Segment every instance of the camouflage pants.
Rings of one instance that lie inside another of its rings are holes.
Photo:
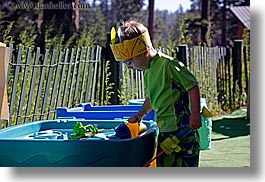
[[[174,152],[170,155],[168,155],[164,153],[157,158],[157,167],[198,167],[199,163],[199,154],[200,150],[199,141],[199,136],[198,131],[195,132],[193,131],[183,138],[178,145],[182,148],[180,152]],[[160,143],[164,141],[167,137],[174,135],[174,132],[167,132],[165,133],[160,133],[158,137],[158,143]],[[157,153],[158,155],[162,150],[158,144]]]

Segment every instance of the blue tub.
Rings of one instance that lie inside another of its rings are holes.
[[[141,105],[112,105],[98,106],[94,106],[89,103],[82,103],[84,104],[80,104],[78,107],[72,108],[60,107],[56,108],[56,118],[66,118],[71,117],[75,118],[92,119],[108,120],[117,119],[124,119],[128,118],[132,115],[136,114],[141,107]],[[156,114],[154,110],[152,110],[142,119],[145,120],[151,121],[156,121]]]
[[[155,122],[151,121],[143,120],[143,122],[147,127],[147,131],[140,135],[139,137],[130,139],[120,139],[115,136],[114,128],[125,120],[121,119],[115,120],[93,120],[69,119],[65,119],[49,120],[35,121],[31,123],[23,124],[0,130],[0,144],[1,148],[0,153],[0,167],[64,167],[62,166],[70,167],[137,167],[141,166],[146,162],[152,159],[157,145],[158,128]],[[77,121],[82,123],[84,125],[91,124],[95,125],[100,129],[98,134],[90,138],[79,140],[74,140],[69,137],[72,132],[73,127]]]
[[[128,99],[128,104],[131,105],[142,105],[144,103],[145,99],[130,99],[129,101]]]

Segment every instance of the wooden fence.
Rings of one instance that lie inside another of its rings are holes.
[[[191,71],[195,75],[198,80],[200,85],[201,97],[206,98],[209,109],[213,110],[217,109],[216,106],[219,107],[220,103],[223,103],[222,99],[219,100],[220,94],[228,94],[226,93],[220,93],[220,81],[223,81],[222,75],[219,74],[222,69],[223,69],[222,64],[225,60],[226,56],[226,48],[222,47],[207,47],[195,46],[191,48],[181,45],[177,49],[173,50],[159,48],[162,52],[173,57],[177,57],[177,59],[181,60]],[[121,88],[122,92],[122,96],[126,97],[125,102],[122,97],[118,102],[114,104],[127,103],[128,99],[141,99],[145,97],[145,94],[143,78],[143,71],[139,71],[128,69],[122,64],[117,63],[114,59],[111,63],[118,64],[121,68],[119,70],[120,80],[116,80],[119,84]],[[116,94],[120,94],[117,91]],[[230,76],[229,80],[232,78]]]
[[[224,111],[234,110],[242,106],[246,106],[248,101],[248,93],[250,70],[250,53],[249,47],[243,45],[243,40],[234,40],[234,47],[208,47],[196,46],[189,48],[185,46],[180,46],[176,52],[179,53],[178,59],[183,61],[187,66],[194,74],[198,79],[200,83],[201,97],[206,98],[208,107],[216,113]]]
[[[174,52],[176,52],[176,57],[184,63],[194,74],[200,82],[201,97],[206,98],[208,107],[215,113],[218,113],[224,111],[234,110],[242,106],[246,106],[248,101],[248,91],[250,71],[250,48],[243,45],[243,40],[234,40],[234,47],[222,47],[218,46],[214,47],[210,47],[196,46],[188,48],[188,47],[182,45],[177,48]]]
[[[57,107],[75,107],[79,104],[89,102],[95,105],[118,104],[127,104],[129,99],[143,99],[145,95],[143,76],[143,71],[128,70],[125,65],[115,61],[110,49],[97,46],[66,49],[62,51],[54,50],[46,50],[42,55],[39,48],[26,48],[22,45],[17,45],[15,48],[13,44],[9,45],[10,54],[6,80],[9,106],[9,120],[0,120],[0,128],[38,120],[49,119],[55,119],[55,112]],[[206,98],[208,107],[215,112],[219,112],[222,110],[234,109],[246,104],[248,91],[249,69],[249,56],[241,41],[237,41],[234,48],[216,47],[201,47],[197,46],[190,48],[186,46],[180,46],[173,50],[161,49],[161,51],[180,60],[193,72],[200,82],[201,96]]]
[[[171,50],[163,48],[160,48],[161,51],[170,56],[175,57],[184,63],[198,79],[200,83],[201,97],[206,98],[208,107],[215,113],[236,109],[242,106],[246,106],[248,101],[248,85],[250,69],[250,62],[249,47],[243,46],[243,40],[235,40],[234,47],[227,48],[218,46],[214,47],[206,47],[200,46],[188,47],[184,45],[180,45],[175,49]],[[134,98],[144,98],[145,93],[143,83],[143,72],[138,72],[134,70],[128,70],[122,66],[122,69],[112,69],[113,75],[112,81],[121,88],[123,88],[123,96],[125,95],[129,97],[129,99]],[[115,61],[113,56],[109,56],[111,63],[114,67],[121,67],[120,63]],[[120,96],[117,89],[113,91],[113,98],[117,98]],[[117,99],[113,99],[111,103],[117,104],[124,103]],[[139,79],[139,83],[135,82]],[[132,84],[125,84],[130,83]]]
[[[2,127],[24,123],[36,120],[51,119],[55,119],[55,111],[57,107],[74,107],[81,103],[90,102],[93,104],[98,104],[103,101],[103,96],[99,94],[104,88],[104,83],[99,81],[104,75],[104,66],[101,55],[102,47],[99,46],[83,48],[85,47],[66,49],[64,51],[50,50],[46,50],[44,54],[40,54],[40,48],[33,49],[31,48],[24,48],[23,45],[18,45],[16,50],[11,43],[11,45],[9,45],[10,51],[9,63],[6,82],[8,86],[9,120],[1,124]]]

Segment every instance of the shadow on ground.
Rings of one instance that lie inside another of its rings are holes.
[[[212,131],[218,133],[231,137],[245,136],[250,134],[250,121],[244,118],[235,118],[231,119],[227,118],[223,118],[225,119],[216,120],[213,122]]]
[[[241,109],[233,112],[223,117],[213,120],[212,127],[212,131],[218,133],[228,136],[229,138],[232,137],[245,136],[250,135],[250,120],[246,118],[246,111],[245,109]]]

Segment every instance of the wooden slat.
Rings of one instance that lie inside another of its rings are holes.
[[[51,98],[49,107],[49,111],[47,119],[54,119],[51,114],[52,111],[55,111],[56,108],[54,106],[54,101],[56,96],[57,90],[58,85],[57,85],[59,74],[60,69],[60,65],[62,57],[63,52],[61,51],[60,51],[58,60],[57,65],[55,69],[56,69],[55,76],[53,84],[53,87],[51,91]]]
[[[74,65],[74,69],[72,73],[71,83],[69,93],[68,103],[67,105],[68,107],[72,107],[73,102],[72,97],[73,93],[74,85],[76,81],[75,77],[76,71],[78,69],[76,69],[78,62],[78,57],[80,48],[77,48],[76,52]]]
[[[43,64],[45,66],[42,66],[40,79],[39,82],[37,93],[36,100],[35,108],[34,109],[34,113],[33,120],[34,122],[37,118],[38,114],[39,104],[40,100],[44,100],[42,98],[42,90],[45,74],[46,67],[45,65],[47,64],[47,60],[49,55],[49,51],[47,49],[45,52]]]
[[[93,64],[95,63],[93,63],[95,52],[95,47],[92,47],[90,59],[91,61],[89,65],[88,77],[87,82],[86,91],[85,102],[89,102],[90,101],[91,103],[91,88],[90,90],[91,84],[91,78],[93,78],[92,76],[93,72],[92,74],[93,70]]]
[[[41,116],[40,119],[43,120],[46,113],[46,111],[47,107],[46,109],[47,102],[50,97],[49,96],[51,85],[51,81],[53,73],[54,66],[53,68],[53,66],[49,66],[51,67],[48,67],[48,79],[46,83],[44,95],[43,100],[41,112]],[[51,59],[50,64],[50,65],[54,65],[57,53],[57,51],[55,50],[53,50]]]
[[[68,83],[70,79],[72,64],[74,54],[74,50],[72,47],[71,51],[69,65],[67,74],[67,78],[65,83],[64,90],[63,99],[62,106],[66,106],[66,103],[67,93],[69,93],[68,87]]]
[[[21,124],[20,122],[22,111],[23,105],[24,107],[25,94],[27,83],[28,71],[31,58],[31,53],[32,51],[30,47],[29,46],[27,53],[26,62],[23,78],[22,78],[23,80],[21,92],[19,101],[18,112],[16,123],[17,124]]]
[[[21,59],[22,53],[23,45],[20,44],[18,47],[18,50],[16,64],[17,64],[15,68],[14,79],[13,83],[11,99],[10,104],[10,124],[12,124],[13,120],[13,114],[15,113],[13,113],[15,106],[15,101],[17,100],[16,96],[16,92],[18,81],[19,72],[20,68]]]
[[[96,100],[95,93],[96,88],[97,90],[96,85],[96,80],[98,69],[97,71],[98,67],[98,61],[97,61],[99,57],[99,48],[97,45],[96,52],[96,56],[95,60],[96,60],[95,62],[94,73],[92,85],[91,98],[91,102],[93,105]]]
[[[84,47],[81,48],[81,52],[80,54],[78,66],[77,77],[75,86],[75,90],[74,94],[73,103],[72,105],[76,105],[78,101],[77,101],[79,93],[78,90],[79,92],[79,84],[80,76],[82,73],[82,68],[81,70],[82,66],[82,62],[83,63],[82,61],[84,52]]]
[[[63,87],[66,91],[66,89],[63,83],[64,83],[64,79],[66,66],[70,67],[69,66],[67,63],[66,65],[68,57],[69,49],[67,49],[65,50],[64,61],[62,67],[62,71],[60,77],[59,89],[57,98],[56,107],[57,108],[58,106],[62,106],[62,102],[63,98],[61,98],[62,91]],[[66,78],[65,81],[66,83]]]
[[[81,89],[82,87],[81,91],[80,102],[85,102],[84,98],[84,94],[86,91],[85,87],[86,83],[87,75],[88,75],[87,73],[87,69],[90,64],[89,62],[90,48],[91,47],[87,47],[86,54],[85,62],[84,67],[83,75],[82,80],[82,84]]]
[[[29,89],[28,101],[27,105],[26,114],[25,123],[27,123],[29,118],[31,107],[33,103],[32,100],[34,91],[36,84],[36,75],[38,67],[37,66],[40,56],[40,49],[38,46],[37,51],[35,57],[34,66],[31,78],[30,91]]]

